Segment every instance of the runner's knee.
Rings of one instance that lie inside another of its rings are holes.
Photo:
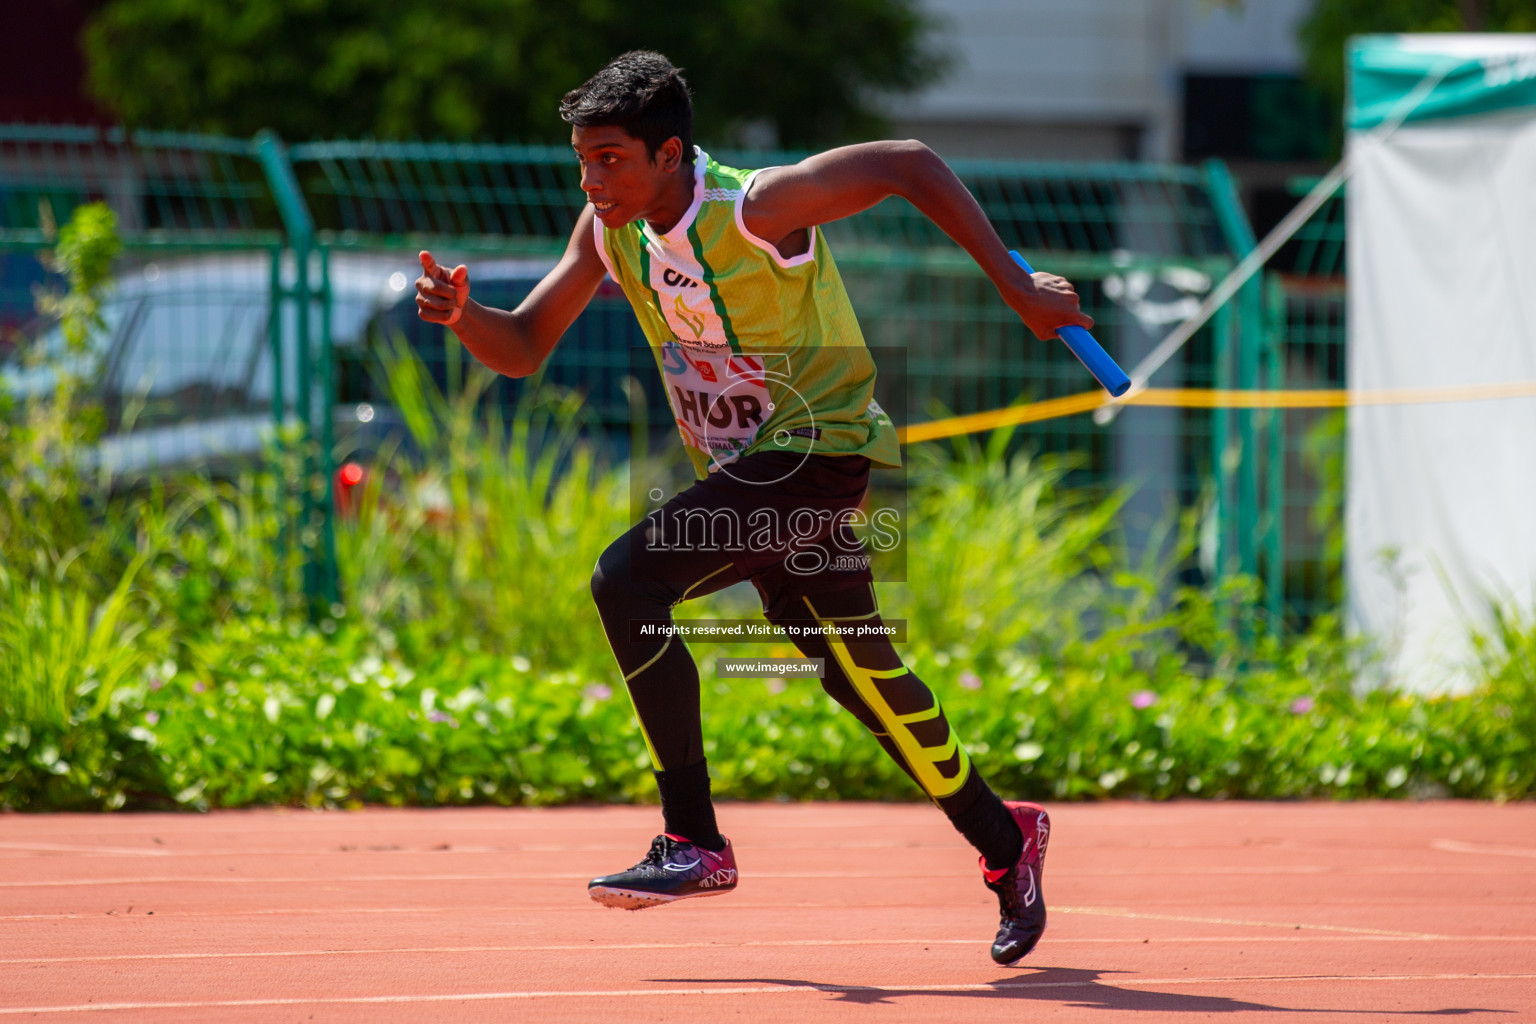
[[[621,538],[601,554],[594,568],[590,581],[592,596],[600,612],[605,618],[612,614],[621,615],[631,613],[636,606],[645,603],[644,596],[635,584],[627,549],[626,538]]]

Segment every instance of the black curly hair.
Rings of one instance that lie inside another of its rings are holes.
[[[646,144],[649,154],[653,159],[666,139],[677,137],[682,144],[682,161],[691,165],[694,159],[692,132],[693,111],[689,89],[679,70],[664,56],[656,52],[636,50],[625,53],[614,59],[579,87],[565,94],[560,105],[562,119],[577,127],[616,126]]]

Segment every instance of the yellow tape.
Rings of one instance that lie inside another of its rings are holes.
[[[1511,383],[1447,388],[1384,389],[1375,391],[1325,390],[1287,390],[1253,391],[1214,389],[1172,389],[1152,388],[1132,393],[1119,400],[1120,404],[1159,407],[1211,408],[1324,408],[1475,401],[1536,396],[1536,380]],[[900,443],[909,444],[1075,415],[1093,410],[1112,401],[1104,391],[1098,390],[1029,404],[912,425],[898,429]]]

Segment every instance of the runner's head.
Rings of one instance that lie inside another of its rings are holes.
[[[686,81],[666,57],[656,52],[639,50],[626,53],[614,59],[584,83],[564,96],[560,108],[561,117],[576,129],[609,126],[620,128],[627,134],[644,142],[649,155],[654,162],[669,139],[678,139],[681,162],[691,166],[694,160],[691,99]]]
[[[694,189],[691,103],[686,84],[675,67],[662,55],[646,51],[633,51],[616,58],[580,87],[563,97],[561,116],[572,125],[572,143],[582,167],[581,186],[601,223],[611,230],[643,218],[664,232],[681,219],[693,198]]]

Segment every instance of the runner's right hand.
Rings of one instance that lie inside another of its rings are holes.
[[[1028,275],[1021,271],[1014,277],[998,286],[1004,299],[1019,315],[1028,329],[1043,341],[1053,338],[1062,325],[1074,325],[1090,329],[1093,325],[1093,319],[1081,311],[1079,298],[1072,284],[1065,279],[1053,274],[1037,272]]]
[[[416,281],[418,314],[424,321],[452,326],[460,319],[470,291],[467,266],[461,264],[450,271],[438,264],[429,251],[421,250],[419,256],[423,274]]]

